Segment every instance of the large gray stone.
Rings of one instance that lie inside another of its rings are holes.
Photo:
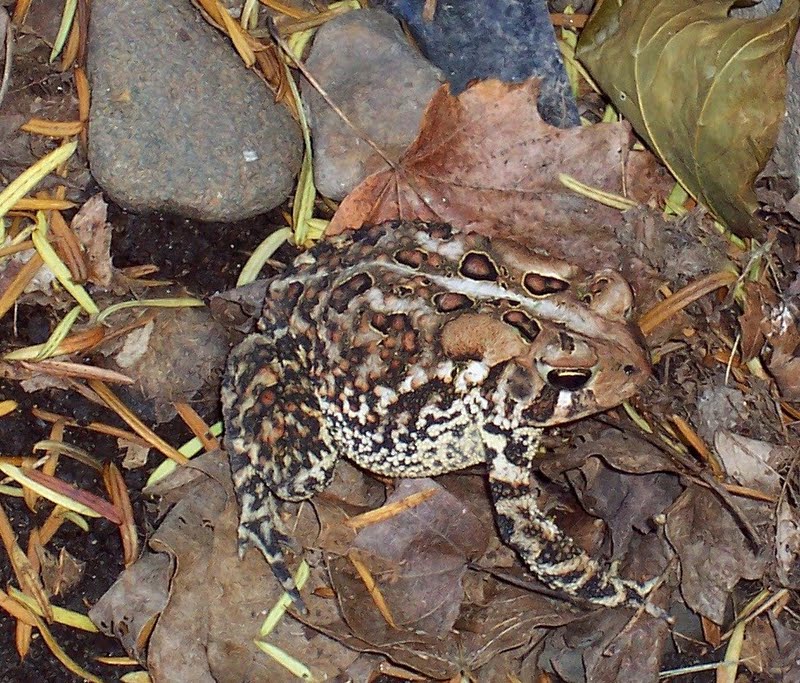
[[[382,10],[359,10],[350,12],[327,23],[318,30],[307,64],[309,70],[352,122],[394,160],[398,159],[416,136],[424,110],[432,95],[444,80],[441,71],[429,63],[409,44],[396,20]],[[340,200],[369,174],[384,169],[386,165],[370,146],[355,134],[308,83],[304,81],[302,91],[310,113],[315,155],[315,181],[321,194]]]
[[[88,62],[92,93],[89,133],[89,157],[92,173],[110,197],[123,206],[136,211],[161,211],[209,221],[234,221],[260,214],[280,204],[290,193],[301,162],[302,142],[299,128],[284,107],[275,103],[271,92],[255,74],[248,72],[226,38],[206,24],[187,0],[95,0],[92,9]]]

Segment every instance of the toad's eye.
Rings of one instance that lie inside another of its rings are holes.
[[[561,390],[574,391],[580,389],[586,385],[592,374],[591,370],[581,369],[551,369],[547,374],[547,382],[553,387]]]

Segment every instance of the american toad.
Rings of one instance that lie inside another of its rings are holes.
[[[627,319],[632,305],[632,290],[615,271],[587,274],[569,263],[538,255],[513,241],[459,233],[445,225],[397,222],[359,230],[353,235],[317,245],[270,282],[257,333],[246,338],[230,355],[222,390],[226,443],[241,511],[239,534],[240,552],[251,544],[261,549],[279,581],[299,606],[303,604],[286,567],[281,546],[290,542],[278,515],[278,500],[301,501],[326,488],[340,455],[369,471],[391,477],[433,476],[485,462],[500,535],[544,585],[607,606],[642,604],[648,586],[619,578],[587,555],[539,509],[530,477],[543,429],[614,407],[633,394],[649,375],[648,355]]]

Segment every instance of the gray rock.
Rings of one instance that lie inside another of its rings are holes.
[[[208,221],[234,221],[260,214],[280,204],[290,193],[301,162],[302,142],[299,128],[284,107],[275,103],[271,92],[256,75],[247,71],[226,39],[204,21],[186,0],[97,0],[92,9],[88,62],[92,91],[89,133],[89,161],[95,179],[118,204],[135,211],[161,211]]]
[[[398,159],[416,136],[424,110],[432,95],[444,80],[441,71],[425,60],[407,41],[396,20],[382,10],[360,10],[350,12],[325,24],[316,35],[307,67],[349,119],[394,160]],[[302,93],[310,113],[315,155],[315,180],[320,193],[335,199],[341,199],[369,174],[383,169],[386,165],[374,151],[348,127],[312,87],[304,81]]]

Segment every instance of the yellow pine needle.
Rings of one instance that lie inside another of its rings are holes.
[[[673,187],[669,195],[665,201],[665,207],[664,214],[667,215],[681,216],[686,214],[688,210],[684,207],[684,203],[689,199],[689,194],[678,181]]]
[[[99,323],[104,321],[111,315],[121,310],[132,308],[146,307],[165,308],[201,307],[205,305],[203,301],[192,297],[173,297],[175,298],[153,299],[143,299],[118,303],[110,306],[105,309],[96,316],[96,321]]]
[[[176,469],[176,463],[171,460],[165,460],[156,468],[147,480],[146,486],[150,486],[154,484],[167,476]],[[179,448],[178,452],[189,459],[204,450],[200,438],[194,437]],[[221,436],[223,428],[221,422],[217,422],[210,427],[209,431],[213,436],[217,437]]]
[[[77,676],[91,683],[104,683],[101,679],[84,669],[68,656],[55,639],[42,619],[36,615],[32,615],[36,622],[36,626],[48,647],[54,655],[63,665]]]
[[[34,568],[27,556],[18,543],[12,526],[4,508],[0,505],[0,538],[8,556],[11,567],[18,582],[28,593],[40,608],[43,614],[47,615],[48,620],[52,619],[52,607],[39,577],[38,570]]]
[[[69,270],[57,254],[46,238],[46,221],[44,213],[40,211],[37,215],[37,225],[31,236],[34,246],[41,257],[56,278],[61,284],[88,314],[93,315],[98,313],[99,309],[82,285],[75,283]]]
[[[73,141],[62,145],[40,159],[9,184],[0,194],[0,218],[4,217],[13,206],[51,172],[68,159],[76,151],[78,143]]]
[[[655,328],[663,322],[670,319],[681,310],[696,300],[717,289],[732,285],[738,278],[737,274],[727,271],[719,271],[697,279],[665,299],[659,302],[643,315],[639,319],[638,323],[641,331],[646,336],[652,333]]]
[[[138,671],[125,674],[120,678],[121,683],[152,683],[152,679],[147,671]]]
[[[255,54],[248,40],[248,37],[240,25],[232,18],[226,9],[218,0],[197,0],[197,4],[205,11],[210,19],[228,35],[241,58],[248,68],[252,67],[255,63]]]
[[[43,264],[41,256],[37,253],[32,256],[18,272],[11,283],[7,287],[0,296],[0,318],[2,318],[12,307],[27,285],[33,278]]]
[[[237,287],[253,282],[257,277],[266,262],[274,253],[292,234],[291,228],[282,228],[270,234],[266,239],[264,239],[250,256],[241,271],[236,283]]]
[[[292,602],[290,596],[284,592],[270,611],[262,624],[258,635],[263,638],[269,635],[277,625],[285,613],[287,608]],[[295,584],[298,590],[301,590],[310,577],[310,568],[304,559],[300,564],[294,576]]]
[[[352,551],[348,554],[348,558],[356,570],[359,575],[375,605],[388,625],[393,628],[397,628],[388,605],[385,600],[382,593],[368,567],[361,561],[356,552]]]
[[[77,6],[77,0],[66,0],[64,6],[58,31],[55,39],[53,45],[49,59],[49,63],[53,63],[60,53],[69,35]]]
[[[391,518],[407,510],[419,505],[440,492],[440,489],[434,487],[410,495],[398,501],[350,518],[345,523],[350,529],[357,530],[378,523]]]
[[[55,622],[88,632],[99,632],[97,628],[87,615],[60,607],[56,606],[52,606],[52,617]],[[39,616],[43,616],[41,609],[31,597],[10,585],[8,589],[10,595],[13,599],[22,603],[30,610]]]
[[[31,614],[29,609],[22,605],[17,601],[13,599],[4,591],[0,588],[0,609],[4,610],[12,617],[17,620],[30,626],[35,626],[36,623]]]
[[[221,17],[225,28],[234,46],[247,68],[251,68],[256,62],[255,54],[247,39],[247,37],[242,28],[230,15],[223,7],[221,13]]]
[[[566,174],[560,173],[558,176],[559,181],[566,187],[574,192],[604,205],[623,211],[638,206],[638,203],[627,198],[589,186]]]
[[[140,664],[137,659],[125,656],[97,656],[94,661],[112,666],[136,666]]]
[[[24,132],[55,138],[63,138],[78,135],[81,133],[85,125],[83,121],[54,121],[36,118],[31,118],[19,128]]]
[[[89,380],[88,384],[109,407],[116,412],[119,417],[123,419],[134,432],[167,457],[184,466],[189,460],[173,447],[156,434],[148,427],[126,406],[120,400],[105,384],[96,380]]]
[[[313,155],[309,127],[302,104],[299,92],[287,66],[284,64],[290,88],[296,103],[304,142],[304,153],[293,205],[292,215],[295,244],[305,245],[308,238],[308,221],[313,215],[316,188],[314,183],[313,164]]]
[[[312,680],[312,674],[309,668],[304,664],[278,647],[260,640],[253,641],[257,647],[279,664],[288,670],[288,671],[302,680]]]
[[[60,344],[64,341],[75,322],[82,311],[81,306],[75,306],[57,325],[48,339],[43,345],[36,357],[35,360],[41,360],[53,356],[57,351]]]
[[[75,207],[76,203],[66,200],[51,198],[38,198],[22,197],[11,209],[11,211],[20,212],[26,211],[51,210],[67,210]]]
[[[57,492],[42,484],[27,477],[22,469],[8,463],[0,462],[0,472],[11,478],[24,487],[31,489],[34,492],[52,502],[76,513],[90,517],[98,518],[102,516],[101,514],[89,507],[69,497]]]
[[[240,22],[239,22],[243,29],[248,30],[255,28],[257,24],[258,16],[258,0],[246,0],[241,11]]]
[[[11,413],[17,409],[18,405],[17,401],[11,400],[2,400],[0,403],[0,418]]]
[[[725,652],[725,660],[718,665],[716,679],[717,683],[734,683],[737,677],[738,666],[741,659],[742,649],[746,623],[741,621],[733,630],[731,637]]]

